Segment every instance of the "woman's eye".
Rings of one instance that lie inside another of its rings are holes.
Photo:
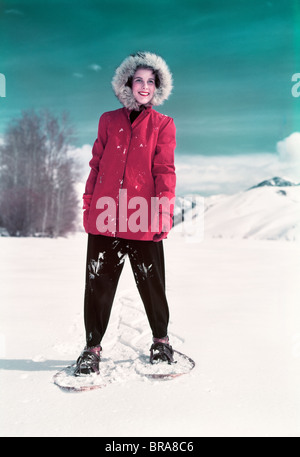
[[[143,83],[143,80],[141,79],[135,79],[135,82],[138,83]],[[150,80],[149,79],[148,84],[154,84],[155,83],[154,80]]]

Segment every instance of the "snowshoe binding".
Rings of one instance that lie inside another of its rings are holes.
[[[173,357],[174,351],[172,347],[169,343],[169,337],[158,339],[160,338],[153,338],[153,343],[150,349],[150,363],[153,364],[160,361],[168,362],[168,364],[170,364],[175,363]]]
[[[102,349],[100,345],[98,346],[87,348],[86,346],[77,360],[76,365],[74,372],[74,376],[87,376],[93,374],[100,374],[99,366],[100,362],[100,353]]]

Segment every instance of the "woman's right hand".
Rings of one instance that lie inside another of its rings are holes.
[[[83,197],[83,207],[84,211],[83,216],[83,225],[86,232],[88,233],[88,226],[89,210],[92,197],[92,195],[86,194],[84,194]]]
[[[88,223],[89,213],[89,209],[86,209],[83,213],[83,225],[86,232],[87,234],[88,232]]]

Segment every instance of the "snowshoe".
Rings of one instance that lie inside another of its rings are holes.
[[[99,368],[100,358],[100,351],[102,350],[101,346],[94,346],[96,347],[89,348],[85,347],[85,348],[77,360],[76,365],[74,372],[74,376],[86,376],[92,374],[99,374],[100,372]]]

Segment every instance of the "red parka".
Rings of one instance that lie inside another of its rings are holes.
[[[153,240],[154,236],[162,231],[162,219],[170,221],[174,207],[176,178],[174,162],[175,140],[175,127],[173,119],[154,110],[151,106],[147,106],[132,123],[129,118],[131,110],[126,107],[104,113],[100,118],[97,138],[94,144],[90,164],[91,169],[86,185],[84,197],[85,219],[85,228],[88,233],[138,240]],[[163,230],[167,234],[170,228]]]

